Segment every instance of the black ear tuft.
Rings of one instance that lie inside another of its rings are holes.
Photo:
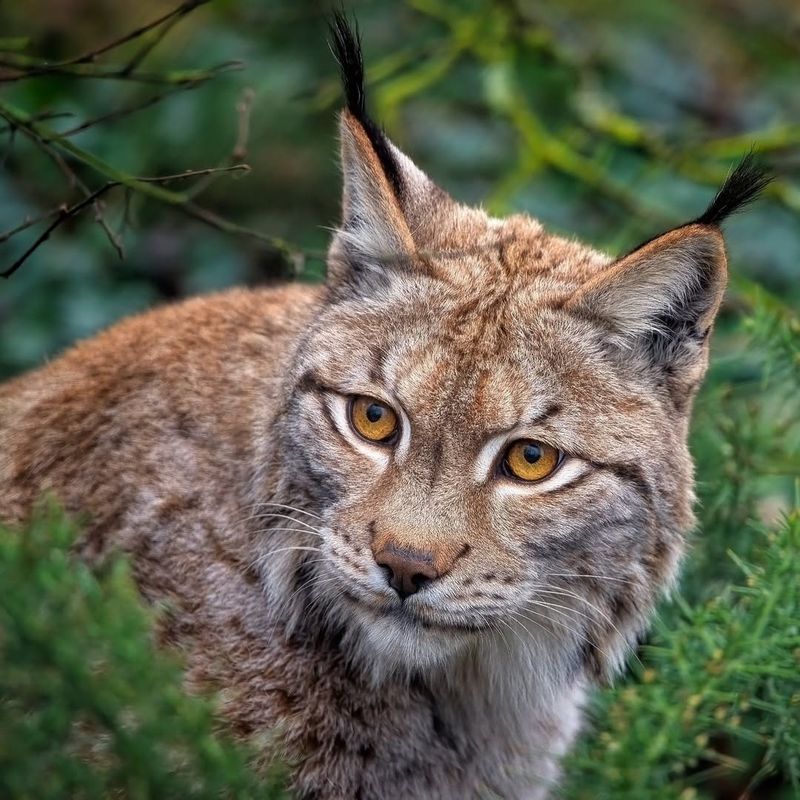
[[[335,11],[329,21],[330,43],[331,49],[340,67],[342,82],[345,95],[346,107],[359,121],[363,121],[366,116],[364,86],[364,71],[360,37],[357,22],[351,27],[347,18],[342,11]]]
[[[382,166],[386,176],[398,196],[402,195],[403,185],[398,164],[388,139],[381,129],[366,113],[366,107],[364,85],[364,71],[359,30],[355,20],[352,28],[344,12],[336,11],[329,21],[330,47],[339,65],[345,96],[346,108],[359,122],[367,135]]]
[[[768,171],[757,165],[752,152],[745,156],[730,174],[705,212],[693,222],[708,225],[719,226],[727,217],[743,208],[758,197],[771,181],[773,177]]]

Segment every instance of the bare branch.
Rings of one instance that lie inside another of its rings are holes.
[[[182,7],[177,9],[158,23],[150,28],[157,27],[154,36],[140,48],[138,52],[130,59],[123,69],[123,74],[131,74],[171,31],[180,20],[197,7],[208,0],[201,0],[192,4],[184,3]],[[144,35],[149,31],[145,31],[140,35]]]
[[[64,203],[56,207],[51,209],[35,217],[27,217],[23,222],[0,235],[0,244],[4,243],[17,234],[46,220],[62,212],[64,208]]]
[[[75,116],[73,112],[55,112],[45,111],[30,116],[33,121],[46,121],[63,118],[67,118]],[[15,127],[10,123],[0,127],[0,133],[2,133],[15,130]]]
[[[55,229],[68,219],[76,215],[86,207],[93,204],[98,198],[111,188],[114,184],[109,183],[94,191],[72,206],[63,206],[58,209],[56,218],[39,236],[13,264],[0,274],[0,278],[10,278],[25,262],[50,236]]]
[[[178,7],[156,19],[104,45],[79,56],[53,63],[41,62],[37,68],[26,73],[23,77],[27,78],[50,74],[57,72],[69,67],[87,64],[94,64],[98,57],[120,47],[125,44],[143,36],[160,26],[167,24],[171,28],[177,20],[184,17],[198,7],[210,2],[210,0],[185,0]],[[135,67],[153,47],[151,46],[140,58],[135,57],[130,63]],[[14,68],[22,65],[18,61],[17,65],[4,63],[0,60],[0,64]],[[127,65],[119,72],[131,71]],[[29,62],[26,66],[32,66],[32,59],[25,59]]]
[[[84,79],[119,80],[159,85],[197,84],[205,82],[225,72],[242,69],[243,64],[240,60],[230,60],[205,69],[175,70],[162,73],[135,71],[130,73],[124,73],[125,67],[113,66],[101,66],[89,64],[79,64],[53,67],[36,59],[17,57],[11,58],[7,55],[0,59],[0,67],[16,70],[15,75],[0,75],[0,83],[17,82],[35,77],[56,75]],[[47,65],[45,70],[42,65]]]
[[[123,107],[86,121],[65,131],[61,132],[60,136],[67,137],[72,136],[97,125],[115,121],[152,106],[178,93],[195,88],[196,83],[181,84],[159,94],[150,97],[140,103]]]
[[[236,105],[237,117],[237,135],[230,155],[219,164],[217,168],[209,173],[207,177],[199,181],[187,190],[186,194],[191,198],[196,197],[207,189],[219,177],[218,172],[224,172],[227,167],[240,163],[246,158],[249,136],[249,130],[251,111],[255,96],[253,89],[245,86],[239,101]]]
[[[186,170],[183,172],[169,175],[153,177],[138,177],[137,180],[144,182],[166,183],[176,180],[204,176],[214,175],[222,173],[248,173],[252,170],[248,164],[237,164],[235,165],[223,166],[193,170]]]
[[[236,107],[237,125],[235,141],[230,155],[218,166],[153,177],[140,177],[129,174],[73,142],[70,137],[93,127],[120,119],[161,102],[179,92],[192,89],[222,73],[242,66],[240,61],[228,61],[210,68],[151,72],[140,70],[141,65],[182,18],[211,0],[183,0],[177,7],[156,19],[102,46],[72,58],[51,62],[22,53],[28,40],[0,39],[0,66],[11,73],[0,74],[0,83],[11,83],[37,77],[67,76],[77,79],[118,80],[165,86],[165,90],[144,100],[83,121],[60,133],[44,122],[64,115],[55,112],[29,113],[0,97],[0,118],[7,122],[3,129],[9,132],[9,153],[18,130],[40,151],[53,160],[63,174],[69,187],[83,195],[81,199],[63,203],[21,223],[0,235],[0,244],[37,224],[50,222],[19,258],[0,274],[6,279],[15,273],[60,225],[90,207],[94,208],[94,221],[100,226],[119,257],[124,258],[122,234],[129,222],[131,197],[137,194],[176,208],[188,216],[221,231],[257,240],[275,250],[294,265],[302,264],[308,256],[323,257],[319,254],[307,253],[283,240],[240,225],[196,204],[193,199],[222,174],[246,174],[251,169],[243,162],[247,154],[250,118],[254,97],[253,89],[245,89]],[[124,187],[123,215],[119,230],[112,229],[105,217],[104,195],[115,187]],[[125,64],[98,64],[99,58],[141,38],[143,42]],[[98,188],[91,190],[77,169],[90,171],[104,182]],[[173,181],[201,178],[183,193],[165,187]]]
[[[247,87],[243,90],[241,99],[236,108],[238,115],[237,137],[231,156],[234,161],[243,161],[247,156],[247,152],[249,136],[250,120],[255,94],[254,89]]]

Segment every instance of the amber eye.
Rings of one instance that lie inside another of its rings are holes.
[[[365,439],[372,442],[387,443],[394,437],[399,427],[397,415],[391,408],[381,401],[367,396],[357,396],[350,401],[350,422],[355,431]]]
[[[561,461],[561,453],[555,448],[545,443],[532,440],[523,439],[513,442],[507,449],[502,462],[501,467],[504,474],[522,481],[531,482],[540,481],[553,473]]]

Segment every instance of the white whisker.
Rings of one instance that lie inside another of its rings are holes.
[[[609,615],[585,598],[575,593],[560,587],[554,586],[551,590],[543,587],[533,587],[538,593],[564,597],[571,597],[583,603],[598,614],[613,630],[619,637],[626,649],[632,653],[637,662],[641,665],[641,660],[636,653],[634,648],[616,625]],[[575,609],[570,609],[576,613],[582,613]],[[590,619],[586,614],[582,614]]]
[[[307,546],[286,546],[288,547],[283,547],[265,554],[265,557],[270,556],[276,555],[280,553],[294,551],[308,551],[312,552],[321,553],[322,551],[320,548]]]
[[[570,597],[582,602],[595,612],[610,625],[621,636],[621,632],[617,629],[613,621],[609,615],[597,606],[584,597],[576,593],[553,584],[548,584],[544,586],[535,585],[531,587],[534,591],[544,594],[548,594],[565,597]]]
[[[599,574],[581,573],[548,573],[548,577],[579,578],[589,578],[600,579],[634,585],[639,585],[639,582],[629,579]]]
[[[252,504],[251,509],[267,506],[268,507],[283,508],[294,512],[304,514],[315,519],[323,520],[323,517],[310,511],[287,504],[268,501],[263,501],[258,503]]]
[[[325,538],[320,534],[316,534],[313,532],[306,529],[289,527],[271,527],[267,526],[267,527],[257,529],[253,532],[257,535],[261,535],[276,532],[291,532],[304,535],[316,535],[320,538]]]
[[[581,640],[588,644],[607,658],[611,662],[613,661],[608,653],[604,650],[595,642],[582,632],[570,626],[558,619],[555,619],[546,614],[542,613],[530,608],[524,609],[528,613],[532,613],[551,622],[558,624],[570,633],[576,636]],[[514,614],[526,616],[520,612],[511,612]],[[542,608],[548,607],[543,604],[537,604]]]
[[[263,519],[278,518],[287,520],[300,525],[318,535],[322,536],[322,534],[318,528],[302,520],[296,518],[289,515],[276,512],[268,512],[254,515],[241,521],[242,523],[253,519]]]
[[[509,610],[510,613],[519,620],[521,620],[532,623],[549,635],[553,635],[553,632],[536,620],[519,611],[513,610]],[[539,616],[549,620],[549,617],[540,614]]]
[[[527,645],[518,632],[511,625],[511,624],[501,618],[497,617],[496,621],[508,628],[518,639],[523,646]],[[508,647],[508,642],[506,642],[506,647]]]

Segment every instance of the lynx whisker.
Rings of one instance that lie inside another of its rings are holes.
[[[542,594],[547,594],[572,598],[581,602],[597,613],[600,617],[613,627],[615,631],[621,635],[620,631],[615,627],[612,618],[598,606],[576,592],[559,587],[553,584],[548,584],[541,586],[535,585],[531,587],[536,592]]]
[[[640,582],[635,580],[600,574],[580,573],[561,573],[547,572],[548,577],[579,578],[588,578],[599,579],[627,584],[635,586],[640,585]]]
[[[621,631],[608,614],[585,598],[575,593],[556,587],[549,589],[541,587],[536,587],[537,593],[573,598],[583,603],[598,614],[611,628],[618,636],[621,644],[628,652],[632,654],[636,661],[641,665],[642,663],[635,649]],[[576,613],[582,613],[575,609],[570,609]],[[582,614],[589,619],[592,619],[588,615]]]
[[[284,519],[302,526],[312,532],[320,536],[323,535],[318,528],[304,521],[290,515],[277,512],[268,512],[266,513],[259,513],[241,520],[240,524],[243,524],[254,519]]]
[[[285,603],[289,606],[296,595],[312,586],[318,587],[327,583],[329,583],[338,579],[336,576],[332,576],[323,578],[317,573],[315,572],[299,585],[295,589]]]
[[[262,520],[266,522],[267,519],[274,518],[279,518],[279,516],[271,512],[267,513],[260,513],[252,514],[235,520],[233,524],[240,526],[244,526],[255,520]],[[312,531],[317,530],[304,521],[288,515],[280,515],[280,518],[285,519],[298,524],[304,525]]]
[[[250,506],[253,509],[263,507],[267,507],[280,508],[295,512],[296,513],[304,514],[315,519],[323,520],[323,517],[317,514],[301,508],[288,504],[269,501],[261,501]]]
[[[503,619],[498,617],[496,620],[497,622],[506,627],[515,635],[524,648],[527,644],[518,631],[514,629],[510,623]],[[508,647],[508,643],[506,641],[506,647]]]
[[[510,610],[509,613],[519,622],[523,621],[531,623],[543,631],[549,636],[553,636],[554,632],[536,620],[520,611]],[[550,621],[550,618],[545,615],[541,614],[539,616]]]
[[[286,547],[283,547],[265,554],[265,557],[274,556],[284,552],[301,551],[305,551],[318,553],[322,552],[320,548],[305,546],[290,546]]]
[[[541,618],[544,618],[560,626],[573,635],[593,648],[607,659],[611,660],[611,656],[606,650],[602,648],[584,632],[570,626],[558,619],[553,618],[546,614],[526,606],[525,612],[511,612],[518,616],[532,613]],[[533,603],[541,608],[548,608],[547,604],[543,603]]]
[[[254,530],[254,534],[259,535],[263,535],[272,533],[289,532],[301,535],[307,535],[318,536],[318,538],[325,538],[321,535],[307,529],[291,527],[272,527],[268,526]]]

